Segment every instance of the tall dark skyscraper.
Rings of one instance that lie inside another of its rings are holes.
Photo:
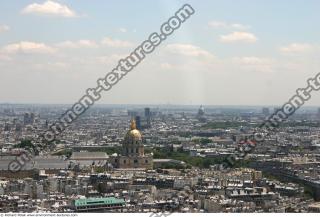
[[[150,116],[150,108],[146,107],[148,108],[143,109],[145,110],[145,116],[148,117]]]
[[[141,130],[141,117],[139,116],[135,116],[135,120],[136,128],[139,130]]]
[[[147,124],[147,127],[150,127],[151,125],[151,113],[150,108],[146,107],[148,108],[145,108],[145,116]]]

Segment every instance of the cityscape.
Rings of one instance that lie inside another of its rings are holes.
[[[72,217],[112,215],[116,216],[174,217],[180,215],[189,216],[280,215],[284,213],[313,216],[320,212],[320,33],[318,26],[320,1],[316,0],[151,0],[99,0],[12,0],[0,2],[0,217]]]
[[[278,107],[254,107],[174,106],[107,105],[100,105],[92,108],[61,134],[55,140],[40,150],[36,148],[44,140],[41,136],[53,122],[67,107],[62,105],[20,105],[0,104],[0,142],[1,146],[0,169],[0,212],[186,212],[190,213],[209,212],[320,212],[320,169],[319,165],[320,151],[319,132],[320,108],[311,107],[298,112],[287,120],[267,139],[244,158],[239,158],[228,168],[219,167],[231,155],[246,146],[247,137]],[[17,170],[12,170],[9,165],[15,160],[22,166]]]

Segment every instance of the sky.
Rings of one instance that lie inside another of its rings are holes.
[[[320,18],[319,8],[320,1],[314,0],[255,0],[210,0],[193,1],[161,0],[146,1],[116,0],[103,1],[95,0],[51,0],[12,0],[1,2],[0,11],[0,103],[10,103],[73,104],[85,93],[86,88],[95,87],[97,79],[103,77],[117,65],[118,60],[127,56],[152,33],[159,30],[162,23],[168,20],[185,3],[190,4],[196,12],[134,69],[108,92],[104,92],[99,104],[161,104],[202,105],[281,105],[294,95],[297,88],[307,86],[306,80],[320,72],[320,31],[318,22]],[[307,105],[320,106],[320,92],[314,92]]]

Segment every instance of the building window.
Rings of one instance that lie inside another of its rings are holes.
[[[137,164],[138,162],[137,158],[136,160],[135,158],[134,163]]]
[[[126,160],[124,160],[123,163],[126,164]]]
[[[148,162],[148,160],[145,160],[146,165]]]
[[[138,153],[138,148],[136,148],[136,153]]]
[[[119,162],[118,161],[118,159],[115,159],[115,163]]]

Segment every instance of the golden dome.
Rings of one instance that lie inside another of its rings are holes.
[[[139,139],[139,141],[142,137],[140,131],[136,129],[128,131],[127,136],[134,137],[135,139]]]
[[[136,124],[134,120],[131,120],[130,130],[127,133],[125,137],[126,141],[128,139],[141,140],[142,138],[142,136],[139,130],[136,129]]]

